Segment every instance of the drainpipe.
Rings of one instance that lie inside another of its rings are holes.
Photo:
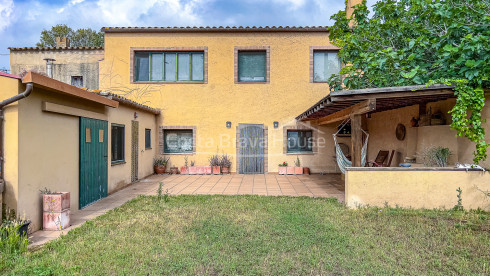
[[[15,102],[27,97],[30,95],[33,89],[33,83],[28,83],[27,82],[25,91],[12,97],[1,102],[0,103],[0,171],[1,175],[0,180],[0,193],[3,193],[5,180],[4,177],[4,119],[3,108],[8,105]]]

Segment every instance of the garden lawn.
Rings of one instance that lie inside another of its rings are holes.
[[[168,203],[162,198],[141,196],[71,231],[66,235],[26,254],[14,257],[2,255],[0,273],[25,275],[104,274],[168,275],[185,274],[189,275],[202,274],[280,275],[291,274],[349,274],[354,275],[377,274],[441,274],[490,274],[490,238],[488,213],[480,212],[442,211],[421,211],[396,208],[366,208],[352,211],[334,199],[297,197],[236,196],[199,196],[181,195],[170,197]]]

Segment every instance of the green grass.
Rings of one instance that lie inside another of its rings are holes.
[[[349,210],[335,200],[329,199],[295,197],[227,196],[181,196],[170,196],[168,203],[153,197],[140,197],[70,232],[66,235],[24,255],[13,256],[2,256],[0,272],[7,274],[30,275],[99,274],[174,275],[217,274],[232,275],[341,274],[359,275],[374,274],[437,274],[441,275],[458,274],[488,274],[490,270],[490,231],[488,213],[475,211],[471,212],[428,210],[424,211],[395,208],[366,208],[358,210]]]

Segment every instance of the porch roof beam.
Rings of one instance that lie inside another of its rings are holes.
[[[353,115],[359,115],[367,113],[376,110],[376,100],[374,97],[373,99],[369,99],[341,110],[334,113],[321,118],[317,120],[317,125],[325,125],[344,120],[351,117]]]

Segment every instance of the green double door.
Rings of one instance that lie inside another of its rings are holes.
[[[80,117],[80,121],[79,157],[79,207],[80,209],[98,200],[107,196],[108,176],[108,125],[107,121],[93,119]]]

